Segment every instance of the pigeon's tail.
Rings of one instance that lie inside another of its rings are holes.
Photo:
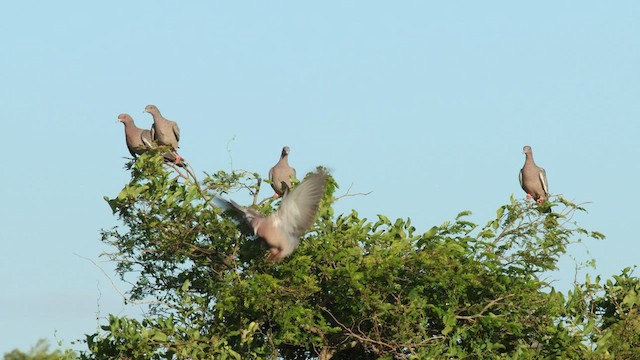
[[[213,199],[213,204],[225,211],[231,210],[239,214],[244,215],[246,214],[246,210],[241,206],[234,201],[225,199],[216,195],[215,195]]]
[[[186,163],[187,165],[186,159],[185,159],[180,155],[176,152],[175,151],[173,152],[168,152],[163,155],[165,161],[171,163],[175,164],[177,166],[182,168],[186,168]]]
[[[218,207],[224,210],[229,210],[233,208],[233,207],[229,201],[220,197],[216,195],[215,195],[213,199],[213,203]]]
[[[175,165],[182,168],[186,168],[187,167],[187,163],[185,159],[183,158],[181,158],[178,162],[174,163],[177,164]]]

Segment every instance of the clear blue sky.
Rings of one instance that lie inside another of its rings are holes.
[[[230,170],[229,147],[234,167],[257,171],[266,176],[284,144],[291,147],[290,163],[302,174],[321,164],[331,167],[344,192],[352,183],[354,192],[374,191],[368,196],[344,198],[337,206],[340,212],[353,208],[371,220],[378,212],[391,217],[408,217],[422,231],[453,218],[460,210],[473,210],[471,220],[483,225],[510,196],[524,197],[516,175],[524,162],[523,145],[532,145],[537,163],[547,169],[551,192],[588,205],[589,213],[578,217],[581,226],[603,232],[608,240],[585,244],[599,265],[593,273],[608,276],[638,262],[640,254],[637,236],[640,173],[638,137],[640,130],[640,3],[636,1],[539,2],[532,4],[506,2],[396,2],[364,1],[303,4],[294,1],[226,3],[207,1],[61,1],[25,1],[5,3],[0,14],[0,106],[5,165],[0,181],[0,240],[3,246],[0,255],[0,354],[17,347],[27,349],[40,338],[63,340],[65,346],[95,329],[109,313],[139,315],[140,309],[126,306],[101,271],[76,254],[98,261],[111,276],[113,267],[98,255],[110,249],[99,241],[99,230],[118,224],[102,196],[115,196],[130,176],[122,167],[127,156],[122,125],[115,122],[118,113],[129,112],[141,127],[150,127],[152,117],[141,112],[147,104],[155,103],[166,117],[178,121],[182,131],[181,152],[198,171]],[[557,286],[567,289],[573,277],[573,262],[564,259]],[[585,256],[585,246],[569,248],[576,258]]]

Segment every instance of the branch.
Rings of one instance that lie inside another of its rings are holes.
[[[343,324],[326,308],[321,306],[320,309],[321,309],[331,316],[332,319],[340,326],[351,336],[355,337],[363,342],[366,342],[383,346],[388,348],[393,351],[395,351],[395,347],[389,344],[376,340],[372,339],[367,336],[363,336],[355,333],[348,327]],[[374,351],[378,352],[374,346]]]
[[[442,336],[434,336],[423,340],[417,343],[401,343],[394,346],[394,345],[370,338],[360,330],[360,334],[357,334],[348,327],[340,322],[327,308],[320,306],[320,309],[327,313],[335,322],[347,332],[349,336],[353,337],[363,342],[372,344],[373,351],[380,355],[380,350],[376,348],[373,344],[383,346],[393,352],[397,356],[406,356],[405,352],[398,354],[397,349],[411,350],[424,345],[432,341],[443,339],[446,337]],[[346,348],[355,347],[352,341]]]
[[[169,166],[174,169],[179,176],[184,179],[193,183],[201,196],[212,208],[218,208],[212,201],[210,197],[206,194],[197,178],[194,173],[193,169],[190,164],[185,161],[182,163],[186,164],[185,170],[187,174],[186,175],[180,171],[178,166],[172,163],[168,163]]]
[[[515,294],[509,294],[495,299],[489,302],[479,313],[472,315],[456,315],[456,319],[473,321],[477,318],[482,316],[485,312],[495,305],[501,301],[511,297],[515,296]]]
[[[353,196],[366,196],[372,193],[374,191],[370,191],[365,193],[356,193],[350,194],[350,191],[353,185],[353,183],[352,183],[347,190],[346,193],[340,196],[334,198],[334,201],[336,201],[342,198]]]
[[[144,301],[132,300],[126,296],[123,292],[119,290],[112,278],[108,275],[104,269],[93,260],[87,257],[75,253],[73,254],[77,256],[92,263],[96,267],[97,267],[110,282],[112,286],[115,290],[123,299],[127,303],[138,305],[164,305],[171,308],[171,305],[165,302],[159,301]]]

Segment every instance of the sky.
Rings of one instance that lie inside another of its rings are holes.
[[[453,218],[463,210],[473,211],[469,219],[483,226],[512,195],[520,199],[525,195],[518,184],[518,172],[524,162],[523,145],[532,145],[537,164],[546,169],[551,193],[585,205],[588,212],[575,217],[580,226],[604,233],[608,239],[571,246],[556,275],[558,289],[568,289],[574,278],[574,259],[593,257],[598,267],[588,272],[608,277],[638,263],[637,210],[640,197],[634,189],[640,180],[638,135],[640,131],[640,5],[637,1],[603,1],[514,3],[503,1],[478,2],[370,1],[307,3],[293,2],[133,1],[67,1],[45,2],[28,0],[3,4],[0,19],[0,103],[3,147],[9,155],[0,180],[0,325],[0,355],[15,348],[26,350],[42,337],[77,350],[85,347],[72,342],[96,331],[109,314],[140,316],[140,307],[124,305],[120,293],[128,288],[117,280],[112,264],[99,254],[113,249],[100,242],[99,231],[119,224],[102,196],[115,197],[130,177],[123,168],[127,155],[123,126],[115,121],[119,113],[130,113],[141,128],[151,126],[151,116],[142,112],[147,104],[156,104],[165,117],[177,121],[181,129],[181,153],[199,173],[236,169],[256,171],[266,177],[285,144],[291,147],[290,163],[301,175],[320,165],[328,166],[341,187],[337,194],[372,191],[369,195],[342,198],[336,205],[337,212],[355,211],[373,221],[377,214],[410,219],[420,232]]]

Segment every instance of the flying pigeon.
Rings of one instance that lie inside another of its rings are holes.
[[[295,169],[289,166],[288,161],[288,155],[291,149],[286,145],[282,150],[280,159],[277,164],[270,169],[269,174],[269,178],[271,182],[271,186],[275,192],[274,197],[282,196],[286,190],[291,188],[291,180],[292,176],[295,180],[296,174]]]
[[[117,121],[124,123],[126,144],[131,155],[135,158],[153,147],[153,143],[151,133],[149,130],[144,130],[136,126],[132,117],[128,114],[123,113],[119,115]]]
[[[169,156],[175,158],[176,165],[181,165],[183,158],[174,150],[177,150],[179,146],[180,134],[180,130],[177,123],[167,119],[162,116],[158,108],[154,105],[147,105],[144,111],[149,113],[152,115],[154,123],[151,129],[151,135],[153,140],[160,145],[169,146],[173,148],[174,152]]]
[[[315,173],[311,173],[291,191],[286,191],[279,209],[274,213],[266,217],[253,209],[242,207],[232,200],[227,200],[217,196],[213,199],[217,205],[226,210],[231,209],[243,217],[244,221],[250,225],[255,235],[263,239],[270,248],[268,260],[280,261],[293,252],[298,246],[300,237],[313,225],[324,191],[327,174],[324,170],[320,169]]]
[[[548,185],[546,171],[542,168],[536,165],[533,158],[532,150],[530,146],[524,146],[523,151],[526,156],[525,162],[523,167],[520,171],[519,178],[522,189],[527,193],[527,198],[531,197],[539,203],[541,203],[548,199],[549,195],[548,190]]]

